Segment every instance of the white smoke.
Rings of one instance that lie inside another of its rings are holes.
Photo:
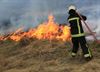
[[[0,33],[8,33],[9,31],[13,31],[18,28],[15,27],[19,25],[15,24],[14,23],[13,25],[12,20],[16,19],[14,20],[18,19],[16,18],[25,13],[26,13],[28,5],[28,1],[26,0],[19,0],[21,1],[13,0],[0,0]],[[12,19],[13,17],[14,19]],[[24,1],[24,2],[23,3],[23,1]]]
[[[15,0],[1,0],[0,3],[0,33],[6,33],[14,31],[19,28],[22,27],[24,27],[24,29],[27,29],[31,27],[34,27],[46,20],[48,15],[51,13],[56,14],[56,15],[63,14],[63,13],[59,11],[63,9],[63,8],[61,4],[61,1],[54,0],[52,1],[42,0],[44,1],[38,0],[19,0],[21,1]],[[57,4],[55,3],[58,2]]]
[[[11,32],[21,27],[25,27],[23,28],[27,29],[31,27],[35,27],[36,26],[47,19],[47,16],[51,13],[53,13],[54,14],[56,18],[55,18],[58,23],[63,23],[67,22],[68,13],[67,12],[67,8],[70,4],[74,4],[77,5],[78,9],[78,11],[84,15],[88,16],[87,17],[87,21],[89,25],[92,29],[92,30],[98,32],[96,33],[100,34],[100,24],[99,26],[100,20],[99,14],[100,12],[100,7],[99,3],[100,1],[98,0],[91,0],[91,2],[87,0],[82,1],[80,0],[0,0],[0,33],[6,33]]]

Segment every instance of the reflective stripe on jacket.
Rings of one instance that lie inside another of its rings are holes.
[[[80,37],[85,35],[83,30],[80,18],[77,16],[75,17],[69,17],[68,20],[70,24],[72,37]]]

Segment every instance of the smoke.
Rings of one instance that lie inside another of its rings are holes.
[[[26,30],[27,29],[31,27],[34,27],[45,20],[47,17],[50,11],[50,7],[48,7],[48,1],[44,0],[45,1],[37,0],[18,0],[20,1],[16,0],[0,0],[0,34],[3,34],[8,33],[14,31],[19,28],[22,27]]]
[[[43,22],[46,20],[47,20],[47,16],[51,13],[55,16],[55,21],[59,23],[67,23],[67,18],[68,16],[67,9],[70,4],[75,4],[77,7],[79,12],[83,14],[84,15],[86,15],[88,19],[87,21],[90,25],[91,26],[93,31],[96,31],[99,35],[100,33],[100,24],[99,26],[100,20],[99,14],[100,12],[100,7],[99,3],[100,1],[98,0],[94,0],[96,1],[92,0],[91,1],[85,0],[84,1],[78,0],[0,0],[0,34],[4,34],[7,33],[12,32],[21,27],[22,27],[26,30],[30,28],[30,27],[34,27]]]
[[[12,20],[15,20],[11,18],[13,18],[18,19],[16,18],[25,13],[26,13],[28,5],[28,1],[26,0],[19,0],[21,1],[13,0],[0,0],[0,32],[1,34],[6,33],[10,32],[9,31],[13,31],[14,27],[17,29],[16,27],[17,25],[12,23]],[[11,29],[12,29],[13,30],[11,30]]]
[[[34,27],[46,20],[48,15],[51,13],[52,13],[58,18],[58,16],[56,16],[60,14],[60,15],[59,19],[60,18],[62,14],[65,18],[65,16],[61,13],[64,12],[63,10],[65,3],[64,5],[64,1],[53,0],[49,1],[45,0],[40,1],[42,0],[19,0],[21,1],[15,0],[0,0],[0,34],[4,34],[7,33],[12,32],[21,27],[22,27],[26,30],[31,27]],[[60,20],[58,19],[59,22],[61,21],[62,23],[63,19],[61,20]],[[63,6],[62,4],[63,2]]]

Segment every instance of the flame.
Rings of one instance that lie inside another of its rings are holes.
[[[24,32],[23,33],[23,28],[20,28],[13,33],[11,35],[10,33],[8,37],[6,37],[0,36],[0,40],[7,40],[9,37],[11,40],[18,41],[19,41],[24,37],[32,38],[43,39],[53,40],[54,39],[66,41],[69,41],[71,37],[70,32],[70,27],[66,26],[61,25],[63,26],[59,26],[59,24],[54,21],[54,17],[51,13],[48,17],[48,21],[41,24],[36,28],[30,29],[28,30],[30,31]]]
[[[62,39],[63,41],[67,41],[65,40],[69,41],[71,38],[70,31],[70,27],[66,26],[63,26],[61,27],[62,33],[60,36],[57,36],[58,39]]]

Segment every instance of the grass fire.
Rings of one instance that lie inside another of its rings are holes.
[[[70,42],[71,38],[70,31],[70,27],[69,27],[66,25],[61,25],[55,22],[54,19],[54,17],[51,13],[48,17],[48,21],[44,22],[38,26],[34,28],[30,29],[27,31],[23,31],[23,27],[20,28],[13,33],[7,34],[9,35],[0,36],[0,72],[85,72],[83,71],[90,72],[99,72],[100,68],[100,48],[100,44],[96,44],[98,43],[92,41],[88,41],[89,47],[93,51],[94,57],[95,58],[88,62],[84,60],[82,56],[82,52],[80,51],[79,51],[77,56],[73,59],[70,54],[71,53],[71,49],[72,45]],[[97,50],[94,50],[94,46],[95,48]]]
[[[70,34],[70,27],[66,26],[59,26],[59,24],[54,21],[54,17],[51,13],[48,17],[48,21],[46,22],[44,22],[41,24],[36,28],[30,29],[26,32],[23,31],[23,27],[18,29],[16,32],[9,34],[6,36],[2,36],[1,35],[0,40],[5,40],[10,39],[15,41],[19,41],[23,38],[25,37],[30,38],[45,39],[51,40],[55,39],[65,41],[69,41],[71,39]]]
[[[100,72],[100,0],[0,0],[0,72]]]

